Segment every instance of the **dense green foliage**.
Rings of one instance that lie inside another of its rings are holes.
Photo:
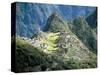
[[[84,17],[78,17],[74,19],[70,22],[66,23],[55,13],[54,13],[48,18],[44,31],[46,32],[40,31],[33,35],[31,39],[27,38],[24,38],[20,37],[16,38],[16,71],[18,72],[35,71],[42,71],[57,70],[74,69],[91,68],[96,68],[97,66],[97,57],[96,50],[97,52],[96,42],[97,38],[95,31],[90,28]],[[13,42],[13,39],[12,40]]]
[[[22,39],[18,38],[16,40],[16,71],[18,72],[33,71],[39,71],[54,70],[58,70],[73,69],[89,68],[93,67],[91,68],[95,68],[97,65],[96,66],[97,61],[96,63],[96,58],[95,53],[93,56],[93,53],[89,53],[90,55],[88,56],[90,57],[85,60],[83,60],[82,61],[77,59],[75,59],[71,56],[75,56],[75,52],[77,52],[77,50],[75,50],[75,46],[71,48],[68,48],[66,53],[65,49],[66,51],[66,47],[62,46],[63,47],[59,47],[56,49],[55,50],[56,46],[52,46],[52,44],[57,45],[54,43],[57,43],[57,41],[60,41],[61,43],[61,39],[60,38],[62,37],[58,38],[54,37],[55,39],[59,39],[60,40],[56,40],[56,42],[52,39],[53,37],[51,39],[50,36],[51,38],[51,34],[53,36],[57,36],[58,34],[59,33],[53,34],[52,33],[48,34],[49,38],[48,36],[49,39],[46,41],[49,41],[44,43],[49,44],[49,48],[47,48],[47,52],[51,52],[49,54],[44,52],[41,50],[35,47],[26,41]],[[80,55],[76,55],[76,57],[78,56]],[[65,43],[61,44],[64,45],[64,44]],[[64,57],[62,56],[63,54],[64,56]],[[85,53],[81,54],[82,55]],[[71,58],[66,58],[69,57]],[[85,57],[84,58],[82,57],[84,59]]]
[[[89,50],[93,51],[95,54],[97,51],[97,37],[96,39],[97,35],[96,37],[96,32],[93,30],[91,28],[88,24],[84,17],[79,17],[75,18],[72,22],[72,23],[69,24],[69,26],[72,32],[76,34],[81,41],[89,48]]]
[[[46,58],[47,55],[38,49],[24,41],[25,40],[17,39],[16,40],[16,71],[20,72],[21,71],[34,71],[34,68],[33,67],[44,64],[47,62],[47,56]]]

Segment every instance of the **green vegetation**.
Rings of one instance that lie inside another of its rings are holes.
[[[92,68],[96,68],[97,66],[97,59],[96,50],[97,52],[96,43],[96,35],[95,31],[94,31],[89,27],[87,22],[86,22],[84,17],[80,17],[73,20],[72,23],[68,24],[63,21],[62,20],[56,13],[54,13],[48,18],[44,32],[43,31],[39,31],[37,34],[33,35],[31,39],[23,39],[19,37],[20,38],[16,38],[16,70],[17,72],[34,71],[42,71],[57,70],[74,69]],[[68,27],[69,24],[69,29]],[[13,43],[13,38],[12,41]]]
[[[58,34],[60,33],[47,33],[47,39],[41,39],[41,42],[46,45],[47,45],[47,51],[51,51],[59,49],[56,47],[57,38],[58,39],[59,38]]]
[[[20,72],[21,71],[25,71],[25,69],[27,69],[26,71],[28,71],[28,68],[31,67],[32,72],[33,71],[34,71],[34,69],[32,70],[32,67],[33,69],[35,65],[36,66],[41,65],[47,63],[47,56],[46,58],[47,55],[38,49],[28,43],[23,40],[19,39],[16,39],[16,71]],[[30,72],[30,69],[29,70]]]
[[[87,61],[83,60],[85,61],[79,61],[72,58],[71,58],[67,61],[66,62],[64,65],[64,68],[69,69],[80,69],[89,68],[93,68],[97,67],[97,63],[96,65],[97,62],[95,62],[92,60],[91,59]]]
[[[71,22],[69,26],[71,30],[83,43],[88,47],[89,51],[90,50],[95,53],[96,53],[97,49],[96,42],[97,44],[97,40],[96,36],[97,38],[96,32],[97,31],[95,31],[90,27],[85,19],[85,17],[80,16],[82,17],[78,17],[74,19],[73,18],[72,24]]]
[[[47,54],[45,53],[41,50],[35,47],[26,41],[19,38],[17,38],[16,41],[16,71],[18,72],[33,71],[39,71],[54,70],[58,70],[71,69],[75,69],[88,68],[92,68],[90,67],[95,68],[97,65],[95,53],[93,56],[92,52],[89,56],[90,56],[90,59],[83,60],[83,61],[75,59],[72,58],[73,54],[74,56],[75,50],[74,48],[70,48],[67,54],[66,55],[70,53],[70,51],[72,55],[69,55],[72,57],[65,59],[67,58],[62,58],[62,56],[59,56],[59,51],[56,55],[56,53],[52,54],[51,52],[51,54]],[[52,34],[52,32],[51,34],[47,34],[49,35],[49,39],[48,39],[51,43],[50,39],[51,40],[50,38]],[[51,47],[50,50],[52,51]],[[53,35],[57,35],[55,34],[53,34]],[[59,50],[58,48],[57,52]],[[49,52],[49,49],[48,50]],[[62,50],[63,52],[63,49]]]
[[[68,27],[65,23],[64,25],[64,21],[62,21],[60,17],[59,17],[57,13],[53,13],[48,19],[46,25],[44,29],[44,31],[57,32],[67,31]]]

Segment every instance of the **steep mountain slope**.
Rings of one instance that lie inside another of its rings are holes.
[[[92,29],[93,28],[97,28],[97,7],[94,12],[89,15],[86,19],[86,20]]]
[[[59,15],[55,12],[51,14],[47,20],[46,24],[44,28],[44,31],[56,32],[67,31],[68,29],[68,25],[64,23],[64,22]]]
[[[43,29],[47,20],[48,16],[51,15],[52,12],[56,12],[60,14],[64,19],[70,19],[74,18],[78,16],[87,16],[96,9],[94,8],[96,7],[90,7],[76,6],[60,5],[46,4],[42,4],[36,3],[32,4],[34,3],[23,3],[17,2],[16,5],[16,35],[27,37],[32,37],[33,33],[37,30],[35,29],[33,29],[39,25],[41,30],[42,29]]]
[[[40,36],[39,34],[38,37],[31,39],[27,38],[26,40],[26,38],[22,38],[20,37],[16,39],[16,68],[17,72],[34,71],[40,71],[57,70],[73,69],[90,68],[94,68],[98,65],[96,64],[97,59],[95,54],[88,50],[88,49],[78,38],[77,40],[77,35],[76,37],[73,33],[61,32],[53,33],[49,32],[45,33],[42,32]],[[45,38],[41,37],[42,33],[45,34],[46,34]]]
[[[75,35],[79,36],[78,37],[89,49],[90,50],[96,53],[97,49],[97,36],[95,35],[97,35],[95,31],[90,27],[85,19],[86,18],[81,16],[76,18],[71,21],[73,22],[68,23],[70,22],[66,22],[65,24],[64,19],[63,21],[57,13],[53,13],[47,20],[46,26],[44,27],[44,31],[57,32],[64,32],[62,31],[67,32],[65,31],[69,32],[71,28],[71,30],[74,34],[75,32]]]
[[[90,27],[85,19],[85,17],[81,17],[83,16],[79,17],[78,17],[74,19],[73,20],[73,21],[68,24],[70,29],[72,29],[70,30],[78,36],[78,37],[89,49],[90,50],[96,53],[97,49],[97,36],[95,31]]]
[[[97,57],[95,53],[91,52],[87,46],[85,45],[84,44],[76,35],[72,33],[68,27],[68,24],[67,24],[62,20],[58,14],[54,13],[48,18],[45,28],[46,29],[45,32],[41,31],[41,30],[37,32],[37,33],[33,35],[31,39],[26,37],[20,37],[20,36],[16,38],[16,64],[17,62],[16,67],[17,72],[34,71],[42,71],[57,70],[74,69],[89,68],[93,68],[97,67]],[[82,20],[82,23],[84,23],[84,20]],[[80,23],[80,21],[77,22]],[[53,26],[53,30],[52,28]]]
[[[31,72],[36,71],[44,71],[49,69],[47,68],[50,68],[54,60],[55,59],[51,56],[45,53],[41,50],[37,48],[33,45],[29,43],[28,38],[27,40],[22,38],[23,37],[18,38],[20,37],[16,38],[16,57],[15,55],[16,59],[15,60],[16,64],[16,68],[15,66],[16,72],[26,72],[33,71]]]
[[[93,7],[71,6],[60,5],[42,4],[34,3],[36,4],[28,3],[30,4],[24,3],[17,3],[16,6],[16,50],[16,60],[15,58],[16,66],[16,71],[18,72],[37,71],[45,71],[58,70],[75,69],[92,68],[96,68],[97,66],[97,35],[94,28],[96,28],[96,17],[95,13],[94,13],[90,15],[90,13],[94,11],[97,8]],[[91,20],[93,21],[93,25],[92,26],[90,22]],[[68,21],[71,20],[70,22]]]
[[[88,41],[89,40],[89,41],[92,41],[92,43],[95,43],[93,45],[96,45],[96,41],[94,40],[95,39],[95,37],[97,35],[93,34],[92,30],[89,27],[88,25],[86,25],[87,24],[86,21],[83,18],[75,19],[75,21],[73,21],[75,26],[74,28],[76,27],[77,29],[76,30],[75,29],[71,29],[74,30],[75,33],[80,33],[78,35],[77,34],[75,35],[75,34],[74,34],[70,31],[70,29],[68,28],[68,24],[65,23],[64,21],[62,21],[62,19],[59,17],[59,15],[58,15],[56,13],[50,16],[48,19],[46,24],[46,28],[45,28],[47,32],[49,31],[49,32],[53,32],[54,34],[56,33],[57,34],[58,33],[59,36],[58,36],[59,38],[57,39],[57,42],[56,41],[57,49],[60,49],[58,51],[60,50],[60,51],[62,51],[60,52],[61,55],[61,52],[63,52],[64,49],[66,51],[66,50],[69,50],[69,52],[70,52],[70,48],[71,48],[71,50],[75,50],[75,53],[73,51],[71,51],[73,54],[70,55],[70,53],[67,53],[67,54],[69,54],[70,56],[69,57],[71,57],[71,55],[74,57],[76,57],[77,58],[77,55],[78,55],[78,58],[82,59],[82,58],[84,59],[88,59],[88,58],[85,58],[84,54],[87,54],[86,56],[88,55],[87,53],[89,52],[90,53],[92,52],[88,49],[88,47],[91,47],[90,45],[91,45],[91,42],[88,42],[88,44],[86,45],[86,42],[85,45],[83,44],[84,42],[82,40],[84,39],[84,41]],[[83,35],[81,36],[81,32],[83,33],[85,33],[86,37],[85,36],[83,37]],[[80,36],[81,38],[84,38],[79,40],[79,41],[77,36]],[[76,54],[77,53],[77,50],[80,50],[78,51],[79,52],[79,54]],[[82,58],[79,57],[79,54],[81,54],[80,56],[82,56]],[[83,30],[79,32],[78,30]],[[88,31],[85,30],[86,28]],[[83,53],[83,56],[82,55],[81,53]],[[76,56],[74,56],[74,53]],[[92,40],[90,38],[92,38]],[[84,53],[85,51],[86,53]],[[64,54],[62,54],[63,56]],[[78,31],[78,32],[75,31]],[[83,51],[83,52],[80,51]],[[60,25],[62,25],[60,26]],[[63,28],[62,27],[63,26]],[[54,28],[52,29],[52,28]],[[80,28],[78,29],[78,28]],[[87,46],[87,45],[89,45]],[[96,47],[94,46],[94,47]],[[69,47],[67,48],[67,47]],[[94,49],[92,48],[92,49]],[[66,53],[65,54],[66,55]],[[96,55],[94,54],[94,55]],[[84,56],[84,58],[83,57]],[[85,25],[84,24],[85,24]],[[76,35],[77,35],[77,36]],[[89,38],[89,39],[88,38]],[[82,41],[82,42],[81,42]],[[83,42],[83,43],[82,43]],[[95,49],[96,50],[96,49]],[[67,56],[68,57],[68,56]]]
[[[90,26],[95,32],[97,35],[97,7],[94,12],[89,15],[86,19],[86,20]]]

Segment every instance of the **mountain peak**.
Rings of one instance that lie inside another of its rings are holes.
[[[64,22],[63,20],[58,13],[55,12],[51,14],[48,18],[46,24],[44,28],[44,31],[56,32],[60,32],[65,31],[69,28],[68,27]]]
[[[58,17],[59,15],[57,12],[53,12],[50,16],[54,17]]]

